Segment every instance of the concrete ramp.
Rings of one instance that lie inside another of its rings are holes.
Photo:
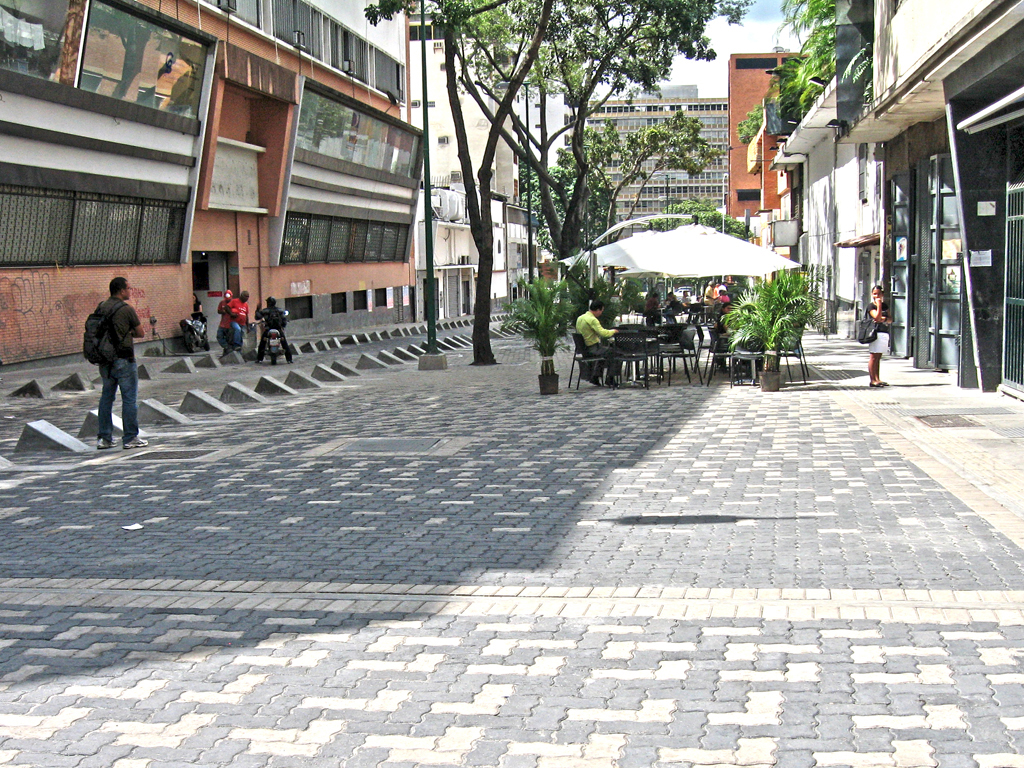
[[[191,424],[192,420],[170,407],[154,399],[145,399],[138,404],[138,410],[140,423],[155,424]]]
[[[44,419],[27,423],[14,450],[15,453],[56,452],[84,453],[94,450],[90,446],[58,428]]]
[[[189,358],[182,358],[168,367],[164,368],[162,372],[166,373],[183,374],[196,374],[197,370],[193,361]]]
[[[230,413],[235,410],[230,406],[218,401],[207,393],[201,390],[190,390],[186,394],[178,408],[179,412],[194,414],[221,414]]]
[[[362,370],[383,369],[387,367],[385,363],[372,356],[367,354],[364,354],[360,356],[355,368]]]
[[[224,403],[239,404],[266,403],[270,401],[267,398],[250,388],[246,387],[238,382],[229,382],[225,387],[220,396],[220,401]]]
[[[94,438],[98,436],[99,420],[98,409],[89,410],[78,435],[79,438]],[[116,413],[112,413],[113,435],[119,436],[124,434],[122,419]],[[140,437],[146,437],[148,436],[141,428],[139,433]]]
[[[52,391],[84,392],[93,390],[93,385],[80,373],[74,373],[51,387]]]
[[[48,394],[42,388],[37,380],[32,380],[11,392],[8,396],[15,397],[41,399],[48,399]]]
[[[257,383],[255,390],[258,394],[274,397],[278,396],[295,395],[299,394],[296,390],[269,376],[263,376]]]
[[[211,354],[207,354],[197,358],[192,362],[197,369],[217,369],[221,367],[221,362]]]
[[[311,373],[312,378],[321,382],[332,383],[341,383],[347,378],[342,374],[326,366],[318,364],[314,368]]]
[[[318,389],[323,388],[323,384],[310,376],[302,372],[292,370],[285,379],[285,385],[297,390],[306,389]]]
[[[336,360],[331,363],[331,369],[345,376],[358,376],[360,375],[357,370],[340,361]]]

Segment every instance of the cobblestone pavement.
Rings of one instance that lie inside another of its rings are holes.
[[[18,430],[0,423],[0,453],[16,461],[0,478],[0,764],[132,768],[183,766],[691,766],[1024,766],[1024,579],[1018,427],[1024,427],[1024,405],[1010,399],[951,390],[947,377],[886,360],[887,390],[867,390],[862,351],[845,341],[808,340],[817,375],[774,396],[725,383],[608,391],[588,386],[543,399],[536,394],[536,357],[517,340],[494,341],[500,367],[469,368],[469,353],[450,354],[448,372],[416,372],[413,365],[364,374],[335,386],[158,431],[146,452],[112,451],[75,459],[10,454]],[[143,394],[174,404],[187,387],[218,394],[225,382],[287,372],[251,367],[143,383]],[[36,403],[0,402],[7,423],[40,417],[76,429],[94,393]],[[297,370],[331,359],[324,354],[299,358]]]

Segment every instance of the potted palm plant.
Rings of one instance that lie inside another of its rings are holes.
[[[564,280],[552,281],[539,277],[531,282],[520,280],[521,296],[508,306],[508,313],[502,327],[520,334],[529,341],[542,358],[539,379],[540,394],[557,394],[559,378],[554,365],[554,355],[558,348],[567,346],[566,338],[574,313]]]
[[[808,281],[804,274],[795,270],[779,272],[773,280],[761,282],[750,289],[725,317],[724,322],[730,333],[730,345],[733,350],[742,349],[764,352],[764,370],[761,377],[762,391],[778,391],[781,383],[780,354],[782,350],[792,349],[799,343],[805,326],[820,323],[819,303],[811,293]]]

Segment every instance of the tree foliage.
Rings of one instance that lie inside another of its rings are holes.
[[[633,89],[652,90],[670,74],[674,57],[681,54],[694,59],[715,58],[705,31],[707,23],[720,15],[737,24],[753,0],[434,0],[429,9],[433,25],[444,32],[448,98],[454,118],[456,143],[466,189],[469,224],[480,256],[474,312],[474,364],[494,363],[488,332],[494,243],[490,207],[494,152],[499,137],[533,170],[539,203],[552,249],[560,259],[572,255],[583,242],[591,195],[592,161],[585,148],[586,121],[612,93],[621,94]],[[489,127],[483,151],[471,156],[462,98],[472,101],[483,113]],[[371,23],[420,6],[412,0],[380,0],[365,10]],[[527,80],[541,116],[541,128],[529,127],[514,104]],[[566,147],[573,159],[574,183],[564,184],[564,176],[552,170],[557,148]],[[565,124],[547,125],[547,100],[562,99],[570,106]]]
[[[678,110],[663,122],[633,131],[622,136],[610,121],[606,121],[602,130],[597,132],[597,138],[589,145],[594,153],[592,162],[611,191],[611,204],[605,224],[609,228],[616,223],[618,202],[625,188],[639,182],[639,186],[625,218],[632,218],[644,190],[655,175],[669,170],[684,171],[694,175],[701,172],[722,153],[714,148],[701,136],[702,122]],[[610,175],[614,168],[618,179],[613,182]]]
[[[695,216],[698,224],[720,231],[723,229],[723,214],[718,207],[722,204],[714,200],[700,199],[689,199],[678,203],[674,203],[667,206],[665,213],[678,214],[688,214]],[[750,238],[750,233],[744,222],[733,217],[725,215],[725,233],[745,240]],[[652,228],[661,231],[667,231],[693,222],[683,219],[660,219],[652,221]]]
[[[829,83],[836,74],[836,0],[783,0],[781,8],[784,16],[783,28],[789,28],[802,40],[801,55],[787,60],[777,69],[778,81],[777,89],[780,108],[783,114],[801,117],[806,114],[824,90],[822,83]]]
[[[739,141],[744,144],[749,144],[757,135],[764,121],[764,107],[763,103],[758,103],[754,108],[749,111],[746,118],[737,124],[737,129]]]

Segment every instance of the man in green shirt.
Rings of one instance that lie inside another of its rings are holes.
[[[577,331],[582,335],[587,351],[587,356],[596,359],[592,366],[592,374],[589,381],[599,387],[602,383],[602,376],[604,369],[608,363],[613,358],[614,350],[607,341],[616,334],[616,330],[605,329],[600,322],[600,318],[603,313],[604,305],[600,300],[593,300],[590,305],[589,311],[580,316],[576,322]],[[617,375],[617,369],[613,368],[613,376]]]

